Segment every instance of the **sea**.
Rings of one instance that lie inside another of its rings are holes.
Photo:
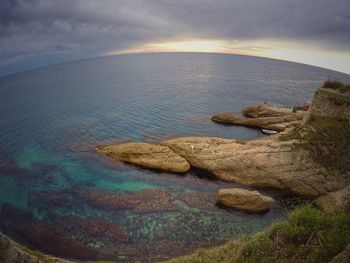
[[[32,249],[74,260],[110,260],[120,262],[151,262],[168,259],[190,253],[199,248],[212,247],[243,236],[256,233],[285,218],[288,210],[304,201],[269,189],[261,189],[262,193],[272,196],[276,201],[268,213],[255,215],[222,208],[215,204],[218,189],[239,186],[219,181],[202,171],[194,170],[184,175],[153,171],[115,161],[96,152],[96,146],[127,141],[158,143],[163,140],[181,136],[214,136],[247,140],[264,136],[259,129],[217,124],[209,120],[212,115],[222,112],[232,112],[238,115],[244,106],[265,103],[290,107],[311,101],[315,91],[326,79],[334,79],[350,83],[349,75],[313,66],[271,59],[236,55],[193,53],[160,53],[119,55],[83,60],[31,70],[0,78],[0,229],[14,240]]]

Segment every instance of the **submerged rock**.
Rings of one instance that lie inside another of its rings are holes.
[[[270,197],[262,195],[259,192],[255,191],[244,190],[244,189],[233,188],[231,189],[223,189],[219,190],[218,198],[217,203],[226,207],[242,210],[251,213],[260,213],[265,212],[270,209],[270,208],[273,203],[273,199]]]
[[[3,205],[1,211],[0,217],[1,227],[10,227],[12,232],[13,231],[18,234],[30,244],[34,244],[46,253],[61,257],[72,258],[83,260],[94,260],[107,257],[99,252],[99,251],[76,240],[72,236],[72,234],[66,231],[60,226],[52,226],[42,221],[34,219],[31,214],[28,213],[8,205]]]
[[[350,186],[347,187],[338,191],[333,192],[326,195],[322,196],[317,199],[316,204],[324,211],[328,213],[337,212],[350,212]]]
[[[174,201],[172,197],[170,192],[164,190],[152,189],[143,190],[135,192],[130,194],[120,193],[113,191],[108,191],[91,188],[78,188],[73,190],[79,197],[87,201],[89,204],[106,209],[129,209],[133,210],[138,213],[146,213],[168,211],[177,211],[181,209]]]
[[[96,147],[98,151],[110,157],[124,162],[129,163],[140,166],[146,168],[153,169],[170,172],[181,173],[185,173],[190,170],[190,166],[188,162],[183,158],[179,155],[175,153],[167,147],[145,143],[130,142],[126,143]]]
[[[232,139],[226,139],[215,137],[182,137],[164,141],[160,144],[167,146],[177,153],[184,157],[192,166],[209,172],[219,179],[229,182],[232,182],[259,187],[269,187],[283,190],[300,196],[311,197],[316,197],[345,187],[350,181],[336,176],[327,174],[322,167],[311,159],[307,151],[301,149],[297,149],[293,144],[297,142],[292,140],[287,142],[279,141],[277,136],[269,136],[271,137],[249,141],[244,144],[238,142]]]
[[[54,215],[49,219],[55,224],[64,226],[64,229],[67,231],[76,232],[83,237],[84,240],[88,240],[90,237],[97,238],[100,240],[107,239],[115,243],[125,243],[130,241],[131,239],[129,235],[123,227],[117,224],[104,222],[99,219],[89,218],[85,219],[75,216],[60,216]]]

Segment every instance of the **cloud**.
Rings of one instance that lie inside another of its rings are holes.
[[[88,0],[0,0],[0,71],[11,65],[15,62],[20,64],[21,58],[27,61],[46,56],[50,58],[49,63],[57,61],[61,58],[70,56],[74,58],[106,54],[112,51],[126,49],[149,43],[195,38],[200,39],[216,39],[228,41],[252,41],[260,39],[303,42],[327,49],[350,51],[350,5],[347,0],[283,0],[244,0],[220,0],[216,1],[208,0],[106,0],[102,1]]]

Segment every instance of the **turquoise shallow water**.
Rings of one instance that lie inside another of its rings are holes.
[[[0,200],[1,208],[0,219],[1,229],[15,239],[33,248],[42,250],[60,256],[84,260],[91,259],[105,259],[123,261],[164,259],[188,253],[199,247],[211,246],[247,234],[256,232],[284,216],[280,208],[287,208],[284,202],[277,196],[277,202],[270,212],[263,215],[248,215],[240,212],[224,210],[214,205],[217,189],[233,185],[208,179],[200,174],[192,172],[184,176],[143,170],[110,160],[98,154],[95,150],[96,145],[126,140],[155,142],[176,136],[201,135],[211,135],[229,138],[250,139],[262,136],[259,130],[219,125],[210,121],[210,116],[215,113],[225,111],[239,112],[242,107],[267,100],[273,104],[291,105],[312,99],[313,91],[329,77],[350,82],[350,76],[332,71],[294,63],[244,56],[184,53],[180,54],[157,54],[114,56],[52,66],[1,78],[0,83]],[[267,194],[275,196],[275,192],[267,191]]]

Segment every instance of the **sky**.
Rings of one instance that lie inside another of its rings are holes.
[[[175,0],[0,0],[0,76],[32,68],[79,59],[117,54],[151,52],[211,52],[260,56],[299,62],[336,70],[350,74],[350,0]]]

